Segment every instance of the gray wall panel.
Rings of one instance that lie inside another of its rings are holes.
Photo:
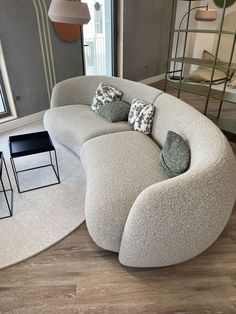
[[[0,0],[0,37],[2,44],[10,81],[18,115],[20,117],[35,113],[49,108],[49,102],[42,55],[41,50],[37,19],[35,8],[32,0]],[[73,43],[67,43],[58,38],[50,21],[49,23],[57,82],[73,76],[82,75],[82,65],[80,45],[80,41]],[[48,7],[50,0],[45,0]]]
[[[160,0],[124,0],[124,49],[123,53],[124,55],[123,74],[125,78],[133,80],[140,80],[158,75],[165,72],[165,64],[167,55],[169,32],[171,9],[172,1]]]
[[[77,76],[82,75],[82,66],[81,45],[81,41],[79,40],[73,43],[67,43],[61,40],[54,30],[53,23],[50,23],[51,40],[52,40],[54,60],[55,64],[56,76],[57,82],[73,77]],[[51,0],[46,0],[47,7],[49,7]]]

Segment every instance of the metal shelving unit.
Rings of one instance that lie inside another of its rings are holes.
[[[172,11],[172,17],[170,33],[170,38],[167,65],[165,79],[165,92],[168,88],[177,89],[179,98],[181,94],[181,90],[187,92],[206,97],[206,101],[205,105],[204,114],[208,116],[222,131],[231,136],[235,137],[236,133],[236,120],[221,118],[221,113],[224,101],[232,104],[236,104],[236,93],[227,92],[227,86],[228,80],[225,80],[223,90],[219,90],[212,88],[215,69],[225,71],[227,78],[230,78],[232,71],[236,71],[236,64],[232,63],[235,50],[236,38],[236,31],[228,31],[223,29],[225,17],[227,0],[225,0],[221,14],[220,26],[218,30],[194,29],[189,28],[191,13],[193,11],[192,4],[195,0],[173,0]],[[216,34],[218,37],[216,46],[215,57],[213,61],[204,60],[196,58],[188,57],[186,56],[186,52],[188,36],[191,33]],[[187,83],[182,80],[185,64],[191,64],[198,65],[212,69],[211,78],[208,85]],[[185,15],[187,20],[185,29],[175,29],[175,14],[178,1],[188,1],[188,11]],[[230,56],[226,63],[218,60],[218,56],[221,39],[223,35],[232,35],[232,45],[230,48]],[[180,33],[184,34],[183,52],[182,56],[178,56],[172,57],[172,44],[174,36],[177,32],[178,37]],[[210,98],[220,101],[217,116],[215,116],[208,114],[208,107]],[[171,70],[171,63],[173,62],[181,64],[180,69]],[[170,80],[168,77],[177,73],[179,74],[179,80]]]

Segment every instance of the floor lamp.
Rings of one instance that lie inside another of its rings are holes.
[[[174,58],[174,63],[173,74],[170,78],[170,79],[175,80],[182,80],[183,78],[174,74],[179,71],[176,71],[176,60],[178,52],[180,35],[180,31],[183,23],[186,17],[189,16],[192,11],[197,10],[195,17],[196,20],[199,21],[212,22],[216,20],[217,16],[217,11],[214,9],[209,9],[208,4],[207,5],[194,7],[189,9],[184,15],[181,20],[179,24],[176,45],[175,53]],[[186,35],[187,37],[187,32]]]
[[[83,75],[85,75],[84,49],[83,36],[83,30],[82,28],[83,24],[87,24],[90,20],[91,19],[89,11],[88,4],[87,3],[83,3],[79,0],[52,0],[49,8],[48,15],[51,21],[53,22],[71,24],[76,24],[81,25],[81,51],[82,57]]]

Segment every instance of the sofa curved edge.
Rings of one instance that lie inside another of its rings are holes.
[[[235,191],[236,181],[236,169],[226,166],[227,172],[222,174],[221,170],[223,165],[215,171],[205,171],[198,175],[196,174],[192,176],[187,173],[178,177],[164,181],[149,187],[139,195],[130,211],[124,230],[119,255],[119,260],[122,265],[132,267],[161,267],[173,265],[185,262],[199,255],[209,248],[218,238],[224,230],[231,215],[235,202],[236,195]],[[231,160],[231,166],[235,165],[235,161]],[[222,180],[219,185],[217,180]]]
[[[76,150],[74,146],[69,144],[67,130],[63,130],[63,135],[62,137],[62,133],[57,132],[55,127],[53,126],[57,124],[57,121],[54,121],[54,119],[51,113],[53,109],[49,109],[44,113],[43,122],[44,128],[49,134],[53,140],[55,140],[78,155],[78,151],[77,153]]]

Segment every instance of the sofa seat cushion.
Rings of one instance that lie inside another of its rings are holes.
[[[155,142],[145,135],[139,132],[131,131],[126,132],[116,133],[92,139],[83,144],[80,156],[86,173],[87,187],[85,206],[85,213],[87,226],[90,234],[97,245],[105,249],[117,252],[119,251],[124,227],[130,210],[134,202],[140,193],[146,188],[153,184],[167,179],[168,177],[160,167],[159,162],[160,148]],[[143,208],[144,214],[145,216],[145,208]]]
[[[120,122],[112,123],[108,121],[104,118],[95,113],[91,110],[90,106],[86,105],[68,105],[66,106],[58,107],[50,109],[45,114],[44,119],[44,123],[45,127],[49,132],[51,136],[71,149],[78,154],[80,154],[80,150],[83,143],[90,139],[106,134],[130,130],[131,126],[125,121]]]

